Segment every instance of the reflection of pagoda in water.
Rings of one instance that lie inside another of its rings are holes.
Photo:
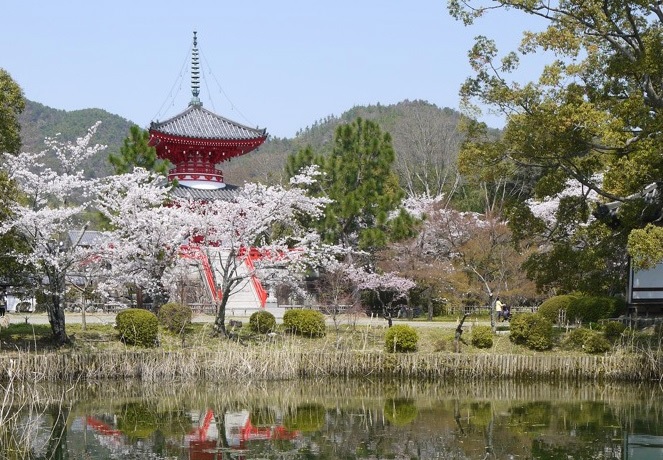
[[[199,97],[200,91],[200,74],[196,32],[194,32],[191,69],[192,98],[187,109],[171,118],[162,122],[152,122],[149,131],[150,137],[149,144],[155,147],[158,156],[171,162],[173,166],[168,175],[169,181],[177,180],[178,186],[173,193],[202,199],[227,198],[233,187],[226,186],[220,164],[233,158],[246,154],[260,146],[267,138],[266,129],[254,129],[235,122],[205,109]]]
[[[216,460],[227,457],[222,451],[231,451],[238,455],[231,454],[229,458],[241,458],[253,443],[278,440],[293,440],[299,436],[299,432],[287,430],[279,421],[268,425],[253,425],[249,410],[244,410],[224,413],[221,420],[224,425],[218,426],[215,412],[210,409],[201,413],[195,412],[190,414],[192,423],[190,431],[183,438],[179,437],[165,440],[168,445],[177,446],[174,451],[185,449],[190,460]],[[145,455],[139,458],[163,458],[158,456],[150,455],[154,446],[154,439],[152,435],[148,438],[132,441],[129,435],[118,428],[115,416],[106,414],[94,416],[90,415],[76,418],[72,423],[70,437],[85,443],[87,451],[101,453],[105,451],[126,456]],[[89,432],[89,436],[81,438],[73,433]]]
[[[204,417],[199,417],[197,426],[185,439],[185,445],[189,446],[190,460],[202,460],[211,458],[210,453],[224,444],[233,450],[242,451],[246,450],[251,442],[278,440],[291,440],[296,438],[298,434],[296,431],[290,431],[280,424],[261,426],[254,425],[251,421],[250,412],[246,410],[233,412],[228,412],[223,415],[223,433],[219,431],[214,413],[211,409],[206,412]],[[219,436],[223,436],[226,443],[220,442]]]

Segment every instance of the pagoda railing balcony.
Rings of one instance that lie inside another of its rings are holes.
[[[175,167],[169,170],[169,175],[178,174],[222,174],[221,170],[216,169],[215,165],[208,163],[202,163],[200,164],[182,164]]]
[[[186,165],[188,166],[180,166],[170,169],[168,176],[169,181],[177,180],[182,183],[201,182],[219,183],[224,184],[223,172],[213,167],[207,167],[202,165],[194,166]]]

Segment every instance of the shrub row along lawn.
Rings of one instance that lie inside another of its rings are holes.
[[[113,325],[88,325],[84,331],[79,323],[67,325],[67,332],[74,340],[73,349],[102,351],[132,348],[155,347],[165,350],[200,347],[213,350],[221,344],[235,343],[239,346],[297,347],[301,349],[412,352],[426,353],[435,352],[454,353],[454,329],[433,327],[417,328],[396,324],[393,328],[346,324],[342,324],[337,328],[324,326],[316,315],[298,319],[279,325],[264,316],[252,323],[230,328],[231,336],[229,340],[213,336],[211,324],[199,323],[171,326],[160,324],[154,325],[156,340],[126,339],[127,333],[122,333]],[[653,328],[643,331],[633,331],[616,322],[609,322],[597,329],[575,328],[568,330],[552,327],[551,323],[527,314],[515,315],[511,332],[493,334],[489,327],[466,322],[460,350],[464,353],[525,354],[548,353],[577,354],[615,352],[619,351],[634,352],[657,350],[662,328]],[[50,326],[19,323],[0,330],[0,352],[53,350]],[[136,326],[130,326],[129,331],[140,331]]]

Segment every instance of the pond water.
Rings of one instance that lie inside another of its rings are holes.
[[[506,382],[420,382],[344,381],[322,381],[221,383],[202,385],[177,384],[155,385],[119,382],[83,383],[67,387],[52,385],[22,386],[10,384],[0,413],[0,458],[78,459],[330,459],[663,459],[663,389],[657,385],[542,384]]]

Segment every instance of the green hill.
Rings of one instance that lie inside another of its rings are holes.
[[[128,135],[132,122],[123,118],[100,109],[88,109],[69,111],[54,109],[33,101],[26,100],[26,107],[19,119],[21,127],[22,150],[33,152],[41,151],[45,148],[44,139],[48,137],[52,137],[59,133],[62,140],[71,141],[84,135],[90,127],[98,121],[102,122],[93,140],[94,143],[107,145],[108,147],[97,156],[89,159],[84,165],[85,173],[90,177],[101,177],[111,174],[113,170],[108,160],[108,154],[113,151],[118,151],[123,141]]]
[[[455,165],[461,139],[458,124],[462,117],[460,113],[448,108],[440,108],[425,101],[405,101],[390,105],[357,106],[338,116],[329,116],[302,129],[292,139],[282,138],[271,138],[255,152],[233,160],[230,164],[224,166],[224,175],[229,182],[240,183],[249,181],[272,182],[281,180],[286,157],[310,144],[315,151],[326,152],[332,149],[334,132],[340,124],[349,123],[359,117],[377,122],[383,130],[391,134],[397,157],[396,165],[401,177],[401,184],[412,191],[421,191],[422,184],[417,185],[414,176],[424,174],[429,183],[436,184],[439,189],[449,166]]]
[[[223,165],[224,176],[229,183],[240,184],[251,181],[256,182],[273,183],[281,180],[286,157],[310,144],[316,151],[324,152],[331,149],[335,130],[341,123],[348,123],[359,117],[376,121],[384,131],[391,133],[398,158],[397,165],[405,187],[417,187],[412,183],[416,168],[423,168],[425,174],[441,174],[440,169],[455,163],[460,137],[457,126],[461,116],[457,111],[447,108],[441,108],[424,101],[404,101],[393,105],[356,106],[339,116],[329,116],[302,129],[292,139],[270,137],[266,143],[257,150]],[[60,133],[63,140],[74,140],[82,135],[98,120],[102,123],[94,139],[95,143],[107,144],[108,148],[85,165],[85,171],[91,177],[100,177],[113,173],[107,158],[109,153],[118,151],[133,122],[100,109],[89,109],[70,111],[54,109],[26,99],[26,108],[20,118],[24,151],[38,151],[44,148],[43,138]],[[440,182],[440,177],[431,180]]]

